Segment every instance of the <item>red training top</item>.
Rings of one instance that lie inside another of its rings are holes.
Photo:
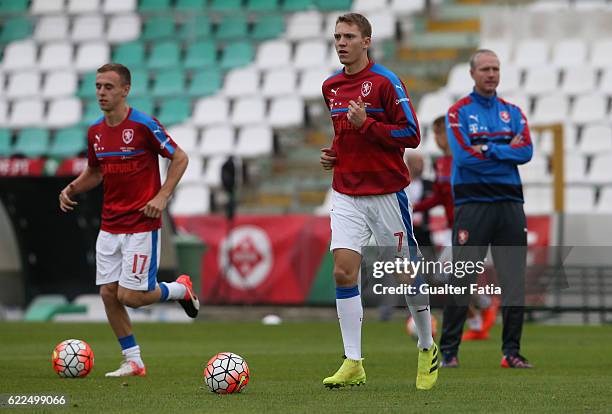
[[[436,161],[434,165],[436,176],[431,195],[417,203],[413,207],[414,212],[426,211],[438,205],[444,206],[448,226],[452,228],[454,221],[454,206],[451,183],[452,163],[452,155],[439,157]]]

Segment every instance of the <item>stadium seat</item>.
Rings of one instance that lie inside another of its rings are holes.
[[[607,124],[591,124],[584,127],[578,149],[580,153],[587,155],[612,154],[612,127]],[[612,182],[612,176],[610,176],[610,182]]]
[[[597,73],[594,68],[583,65],[566,68],[561,86],[561,92],[570,95],[575,95],[589,93],[595,90],[596,86]]]
[[[200,13],[201,11],[206,9],[207,0],[177,0],[175,6],[175,10],[181,12],[189,12]]]
[[[346,11],[350,10],[351,6],[352,0],[315,0],[315,4],[319,10],[327,12],[334,11]]]
[[[538,155],[534,155],[532,159],[527,163],[518,166],[522,183],[527,184],[548,184],[551,182],[552,178],[548,170],[548,159],[546,156]]]
[[[527,95],[540,95],[552,93],[558,90],[558,79],[559,75],[557,69],[550,66],[542,66],[538,67],[533,67],[527,70],[523,90]]]
[[[157,41],[171,39],[174,35],[175,29],[175,25],[173,17],[164,15],[166,16],[155,16],[146,21],[143,31],[141,39],[147,41]]]
[[[598,69],[603,69],[612,67],[612,39],[608,38],[594,40],[592,44],[591,56],[590,61],[590,65]]]
[[[26,18],[20,17],[16,17],[5,21],[2,27],[0,34],[0,43],[7,43],[18,40],[26,38],[32,35],[33,31],[33,26],[30,20]]]
[[[255,22],[251,36],[252,39],[260,41],[277,38],[283,34],[285,30],[285,23],[283,15],[271,14],[269,15],[259,16]]]
[[[425,10],[425,0],[391,0],[390,9],[392,11],[397,15],[402,16],[408,15],[421,12]]]
[[[267,126],[258,125],[256,126],[250,126],[242,128],[239,132],[236,148],[236,154],[244,158],[253,158],[261,156],[270,155],[273,153],[273,133],[271,128]]]
[[[168,126],[181,123],[188,119],[191,113],[191,99],[180,97],[163,100],[160,109],[158,117],[162,124]]]
[[[41,76],[40,72],[36,71],[23,71],[14,73],[10,76],[6,93],[6,98],[13,99],[38,96],[40,94]]]
[[[198,133],[196,128],[190,125],[175,125],[167,128],[167,132],[178,145],[188,154],[195,153],[198,151]]]
[[[12,42],[5,47],[3,56],[2,65],[3,70],[8,72],[15,71],[19,71],[36,67],[37,45],[32,39],[26,39]]]
[[[556,123],[565,121],[569,113],[569,100],[565,95],[557,93],[540,97],[537,101],[531,119],[531,124],[539,124],[543,125]]]
[[[271,106],[268,117],[269,124],[275,128],[281,128],[298,127],[302,125],[304,121],[304,103],[302,99],[296,96],[292,96],[288,97],[280,97],[273,100]]]
[[[576,11],[604,11],[609,10],[609,3],[605,0],[582,0],[574,3],[573,2],[573,6]]]
[[[170,12],[170,0],[140,0],[139,12],[144,13],[165,13]]]
[[[182,185],[177,190],[169,207],[171,214],[179,216],[186,215],[184,216],[203,214],[208,214],[210,207],[210,191],[207,186],[197,185]]]
[[[46,71],[72,68],[73,64],[73,48],[71,43],[67,42],[56,42],[52,43],[47,43],[41,47],[41,53],[38,65],[39,69]]]
[[[94,14],[99,12],[100,8],[100,0],[68,0],[67,7],[67,12],[71,14],[82,14],[89,13]]]
[[[351,9],[352,11],[368,15],[367,14],[384,8],[388,8],[389,4],[387,0],[355,0],[352,2]]]
[[[299,95],[305,99],[322,99],[322,94],[321,87],[323,82],[331,75],[331,71],[325,67],[320,67],[318,68],[312,68],[302,72],[299,88]]]
[[[28,11],[28,6],[29,0],[6,0],[4,1],[0,1],[0,14],[26,14]]]
[[[48,73],[45,80],[42,92],[42,96],[47,99],[52,98],[56,98],[70,96],[74,96],[77,90],[78,78],[76,72],[63,70]]]
[[[75,97],[67,97],[56,99],[50,102],[46,123],[50,128],[62,128],[72,126],[78,124],[81,119],[82,111],[81,100]]]
[[[612,164],[612,154],[608,153],[599,154],[594,157],[592,163],[588,177],[588,182],[592,184],[610,184],[612,181],[610,174],[610,167]]]
[[[552,54],[552,59],[551,61],[552,65],[558,68],[564,68],[582,65],[587,61],[587,46],[584,40],[577,38],[570,38],[558,41],[553,47]]]
[[[128,98],[128,104],[132,107],[146,114],[150,115],[154,114],[154,102],[151,98],[147,97],[132,97],[131,94]]]
[[[529,101],[529,99],[526,95],[522,94],[509,94],[507,95],[503,95],[502,98],[507,101],[519,107],[528,119],[528,121],[530,120],[531,112]]]
[[[599,84],[598,91],[607,95],[610,96],[612,95],[612,67],[611,67],[607,69],[603,69],[600,82]]]
[[[6,80],[4,72],[0,71],[0,96],[5,96],[4,94],[5,92],[4,90],[5,78]]]
[[[449,73],[446,85],[446,91],[455,98],[462,97],[470,93],[474,86],[474,82],[470,75],[470,68],[468,63],[459,63],[454,66]]]
[[[248,96],[257,94],[259,92],[260,74],[258,70],[252,66],[242,68],[234,69],[227,73],[224,84],[223,91],[227,97],[234,98]]]
[[[213,95],[221,88],[222,74],[218,68],[208,68],[206,69],[200,70],[194,73],[188,89],[188,95],[192,97],[201,97]]]
[[[29,12],[35,15],[56,14],[60,14],[64,12],[64,0],[32,0],[32,3],[30,7]]]
[[[234,40],[243,39],[248,37],[248,22],[246,16],[241,14],[229,14],[224,16],[217,28],[215,32],[215,37],[219,40]]]
[[[1,128],[0,131],[0,157],[9,157],[12,153],[11,135],[11,131],[7,129]],[[2,123],[2,107],[5,102],[0,100],[0,125],[4,124]]]
[[[272,69],[280,67],[286,67],[290,65],[291,59],[291,44],[284,40],[271,40],[264,42],[258,47],[255,65],[260,69]]]
[[[570,186],[566,186],[565,191],[565,213],[589,213],[594,210],[595,204],[595,188],[591,186],[584,186],[578,187]]]
[[[600,194],[599,201],[594,212],[599,213],[603,213],[608,214],[612,213],[612,187],[607,186],[602,188]]]
[[[563,123],[563,135],[562,139],[564,152],[571,152],[575,151],[576,145],[577,129],[572,123]],[[547,130],[539,134],[537,134],[538,152],[549,155],[553,153],[554,148],[554,138],[551,131]]]
[[[180,60],[180,48],[177,42],[171,41],[166,41],[155,44],[152,49],[147,62],[147,66],[151,69],[161,69],[174,68]]]
[[[247,125],[260,124],[265,121],[265,112],[266,104],[264,98],[257,96],[252,97],[245,97],[237,99],[234,103],[231,118],[231,124],[238,127]]]
[[[516,67],[511,65],[501,66],[500,75],[500,83],[497,89],[497,93],[501,95],[511,94],[517,92],[520,87],[520,78],[521,80],[520,70]]]
[[[121,14],[111,17],[108,30],[107,31],[107,40],[111,43],[121,43],[136,40],[140,35],[141,29],[141,25],[139,16],[135,14]]]
[[[4,100],[0,99],[0,128],[2,128],[8,125],[8,102]],[[0,129],[1,132],[3,130],[1,129]],[[3,144],[1,143],[0,143],[1,146]],[[0,156],[2,156],[1,153]]]
[[[204,165],[201,157],[195,156],[190,158],[188,166],[181,180],[181,185],[186,184],[192,183],[196,183],[200,184],[203,183]]]
[[[247,0],[247,10],[251,12],[273,12],[278,10],[279,6],[279,0]]]
[[[286,12],[295,12],[309,10],[315,8],[314,0],[283,0],[282,10]]]
[[[294,67],[298,69],[304,69],[314,67],[319,67],[325,64],[328,51],[328,45],[326,41],[320,40],[306,40],[308,41],[298,42],[297,48],[294,59],[293,58]]]
[[[602,95],[596,94],[587,94],[576,98],[573,105],[569,120],[572,122],[579,124],[586,124],[603,121],[607,118],[607,98]]]
[[[396,20],[394,16],[391,11],[387,10],[381,10],[376,13],[371,13],[368,17],[371,23],[373,30],[372,35],[372,39],[374,43],[378,42],[382,40],[389,40],[395,38],[396,32]]]
[[[79,73],[95,70],[109,61],[110,53],[110,48],[107,42],[103,41],[94,41],[82,43],[77,47],[76,57],[74,63],[75,68]]]
[[[228,70],[244,66],[252,62],[253,60],[254,53],[252,45],[248,42],[242,41],[236,41],[225,46],[222,53],[220,65],[222,69]]]
[[[479,45],[479,49],[486,49],[494,51],[500,61],[501,69],[502,76],[507,66],[511,64],[511,41],[504,39],[483,39],[482,43]]]
[[[123,13],[132,12],[136,10],[137,0],[104,0],[103,11],[107,14],[119,14]]]
[[[149,93],[149,81],[148,72],[143,69],[131,71],[131,81],[130,96],[147,96]]]
[[[222,183],[221,174],[221,170],[223,165],[226,161],[228,157],[226,156],[213,156],[207,160],[206,167],[204,172],[203,181],[208,187],[213,188],[220,188]]]
[[[37,23],[34,32],[34,39],[40,43],[52,41],[59,41],[68,39],[68,34],[69,20],[67,16],[57,15],[53,15],[51,16],[42,16]]]
[[[185,69],[200,69],[215,66],[217,62],[217,51],[215,42],[208,40],[203,40],[190,44],[187,50],[184,65]]]
[[[418,107],[418,121],[424,125],[428,125],[432,123],[434,119],[441,115],[446,114],[448,110],[453,103],[448,95],[439,93],[431,93],[423,95]]]
[[[553,194],[551,186],[526,186],[524,189],[524,200],[525,202],[524,207],[526,215],[547,215],[553,212]]]
[[[84,74],[81,78],[77,95],[81,98],[94,98],[96,95],[95,83],[96,77],[96,72],[91,72]]]
[[[242,0],[212,0],[210,7],[210,11],[223,12],[237,12],[241,10],[242,6]]]
[[[202,156],[209,157],[217,155],[229,155],[233,153],[234,149],[235,133],[233,128],[229,126],[214,126],[203,130],[200,143],[199,152]]]
[[[290,95],[295,92],[296,87],[297,75],[294,69],[290,68],[283,68],[267,71],[264,76],[264,80],[262,90],[263,97],[273,97],[285,95]]]
[[[211,34],[211,24],[208,16],[198,14],[189,16],[187,18],[180,27],[178,32],[178,36],[180,39],[192,41],[196,39],[203,39],[208,40]]]
[[[229,112],[229,102],[223,97],[215,96],[213,97],[209,97],[198,100],[195,106],[193,117],[193,124],[199,127],[219,124],[223,124],[227,123]]]
[[[100,118],[103,114],[100,109],[97,100],[92,99],[85,102],[85,107],[80,123],[80,125],[89,127],[87,126],[91,125],[95,121]]]
[[[515,55],[513,64],[522,69],[529,68],[534,68],[540,66],[546,66],[549,61],[549,46],[545,40],[534,38],[527,38],[529,39],[524,39],[518,43],[515,49]]]
[[[564,162],[564,177],[566,183],[582,183],[586,182],[586,175],[587,161],[586,157],[581,154],[575,153],[567,153],[566,151]]]
[[[143,67],[145,63],[145,50],[143,42],[139,41],[133,41],[131,42],[123,43],[116,46],[113,53],[113,62],[121,63],[132,70],[136,68]]]
[[[79,42],[93,40],[99,40],[104,39],[104,17],[101,15],[82,15],[84,16],[79,16],[74,19],[71,35],[72,42]]]
[[[29,158],[35,158],[46,154],[49,146],[50,138],[49,130],[36,128],[23,128],[18,134],[13,150],[13,154],[25,156]]]
[[[69,128],[58,130],[48,152],[48,156],[56,158],[64,158],[76,156],[87,151],[87,132],[84,128],[76,127]]]
[[[307,12],[298,12],[289,17],[286,33],[286,38],[293,41],[314,38],[320,37],[323,26],[323,18],[320,12],[316,11],[309,11]]]
[[[165,98],[184,94],[185,90],[185,75],[182,69],[168,69],[170,70],[161,71],[156,74],[153,84],[152,95],[157,98]]]

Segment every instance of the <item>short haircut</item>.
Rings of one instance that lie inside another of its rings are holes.
[[[372,28],[370,23],[365,16],[357,13],[347,13],[338,17],[336,21],[336,25],[339,23],[346,23],[355,25],[358,27],[362,37],[371,37],[372,33]]]
[[[444,128],[445,126],[445,115],[440,115],[442,116],[439,116],[433,120],[432,125],[433,128],[440,128],[440,127]]]
[[[469,62],[470,68],[472,70],[476,68],[476,61],[479,56],[483,54],[491,54],[497,57],[496,53],[493,51],[489,49],[479,49],[475,52],[474,52],[470,58]]]
[[[109,63],[104,65],[97,69],[97,73],[103,73],[111,71],[116,73],[119,75],[121,80],[124,85],[131,85],[131,74],[128,68],[122,64],[114,63]]]

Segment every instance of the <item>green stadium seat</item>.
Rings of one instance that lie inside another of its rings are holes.
[[[140,41],[134,41],[121,44],[115,47],[113,53],[113,62],[120,63],[131,69],[133,69],[144,66],[145,58],[145,50],[144,43]]]
[[[217,28],[215,35],[216,38],[220,40],[226,40],[243,39],[248,36],[248,22],[246,16],[242,15],[226,15],[221,22]]]
[[[212,95],[214,95],[221,87],[223,77],[221,71],[217,68],[206,68],[208,69],[201,70],[195,73],[192,78],[188,91],[189,96],[194,97],[202,97]]]
[[[279,0],[249,0],[247,4],[247,10],[254,12],[270,12],[278,10],[279,6]]]
[[[36,158],[44,155],[48,152],[50,137],[49,130],[37,128],[25,128],[20,131],[17,136],[17,140],[13,149],[13,154],[18,154],[23,155],[29,158]]]
[[[81,82],[77,94],[80,98],[94,98],[96,95],[95,81],[96,79],[96,72],[88,72],[81,78]]]
[[[0,14],[27,14],[28,8],[29,0],[0,0]]]
[[[175,7],[175,10],[183,12],[201,12],[206,9],[206,4],[207,0],[177,0]]]
[[[14,18],[6,21],[2,27],[2,30],[0,34],[0,43],[8,43],[13,41],[18,40],[31,36],[33,32],[33,27],[31,21],[26,18]]]
[[[212,41],[200,41],[195,43],[190,44],[187,50],[184,65],[185,69],[197,69],[205,67],[216,66],[217,56],[216,44]]]
[[[218,12],[234,12],[242,10],[242,0],[213,0],[210,6],[210,10]]]
[[[273,39],[279,37],[285,30],[285,24],[283,15],[265,15],[258,18],[255,24],[251,37],[255,40],[264,40]]]
[[[139,111],[149,115],[152,115],[154,112],[154,103],[152,99],[147,97],[133,97],[129,96],[128,99],[128,104]]]
[[[352,0],[316,0],[316,4],[319,10],[324,11],[350,10],[351,6]]]
[[[48,155],[55,158],[63,158],[72,157],[87,151],[87,132],[84,128],[78,127],[73,127],[56,131],[55,138],[49,150]]]
[[[211,25],[208,16],[204,15],[195,15],[188,17],[180,27],[178,34],[179,38],[185,40],[191,40],[210,37],[211,33]]]
[[[179,65],[180,59],[180,47],[175,41],[165,41],[154,45],[148,60],[148,67],[152,69],[162,69],[175,67]]]
[[[220,64],[221,68],[226,70],[244,66],[252,62],[254,57],[254,51],[253,47],[249,42],[241,41],[237,41],[226,45],[223,51]]]
[[[103,114],[99,107],[97,100],[93,99],[87,101],[84,106],[84,111],[81,120],[81,126],[88,126],[98,119],[103,116]]]
[[[131,71],[131,81],[130,96],[136,97],[137,96],[149,96],[149,81],[148,71],[142,69],[138,70]]]
[[[171,98],[163,101],[157,118],[166,126],[181,123],[191,116],[191,99],[187,98]]]
[[[316,8],[315,7],[314,0],[284,0],[282,8],[283,11],[289,12],[302,11]]]
[[[12,147],[11,142],[11,134],[10,130],[6,129],[0,129],[0,157],[8,157],[12,154],[11,147]]]
[[[163,98],[181,95],[185,93],[185,75],[182,69],[173,69],[165,71],[158,72],[155,78],[152,93],[153,96],[157,98]]]
[[[167,39],[174,37],[174,20],[172,16],[156,16],[146,21],[143,32],[141,38],[146,41],[157,41]]]
[[[139,12],[144,13],[164,13],[170,11],[170,0],[140,0]]]

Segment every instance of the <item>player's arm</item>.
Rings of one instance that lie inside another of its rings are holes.
[[[529,129],[526,118],[520,109],[512,107],[513,111],[512,113],[513,119],[519,119],[517,130],[517,132],[509,144],[490,144],[488,149],[485,153],[486,156],[492,159],[510,162],[514,164],[523,164],[531,160],[533,153],[533,148]]]
[[[154,218],[158,218],[166,207],[169,199],[187,168],[189,160],[187,155],[180,147],[176,146],[168,168],[166,179],[156,196],[140,209],[147,217]]]
[[[414,204],[413,209],[414,212],[418,212],[427,211],[439,205],[443,204],[443,199],[436,185],[434,183],[433,191],[429,196]]]
[[[103,176],[99,165],[95,166],[88,165],[82,173],[62,190],[59,196],[60,208],[63,212],[67,212],[73,210],[78,203],[72,199],[74,196],[81,193],[86,192],[98,186],[102,182]]]

